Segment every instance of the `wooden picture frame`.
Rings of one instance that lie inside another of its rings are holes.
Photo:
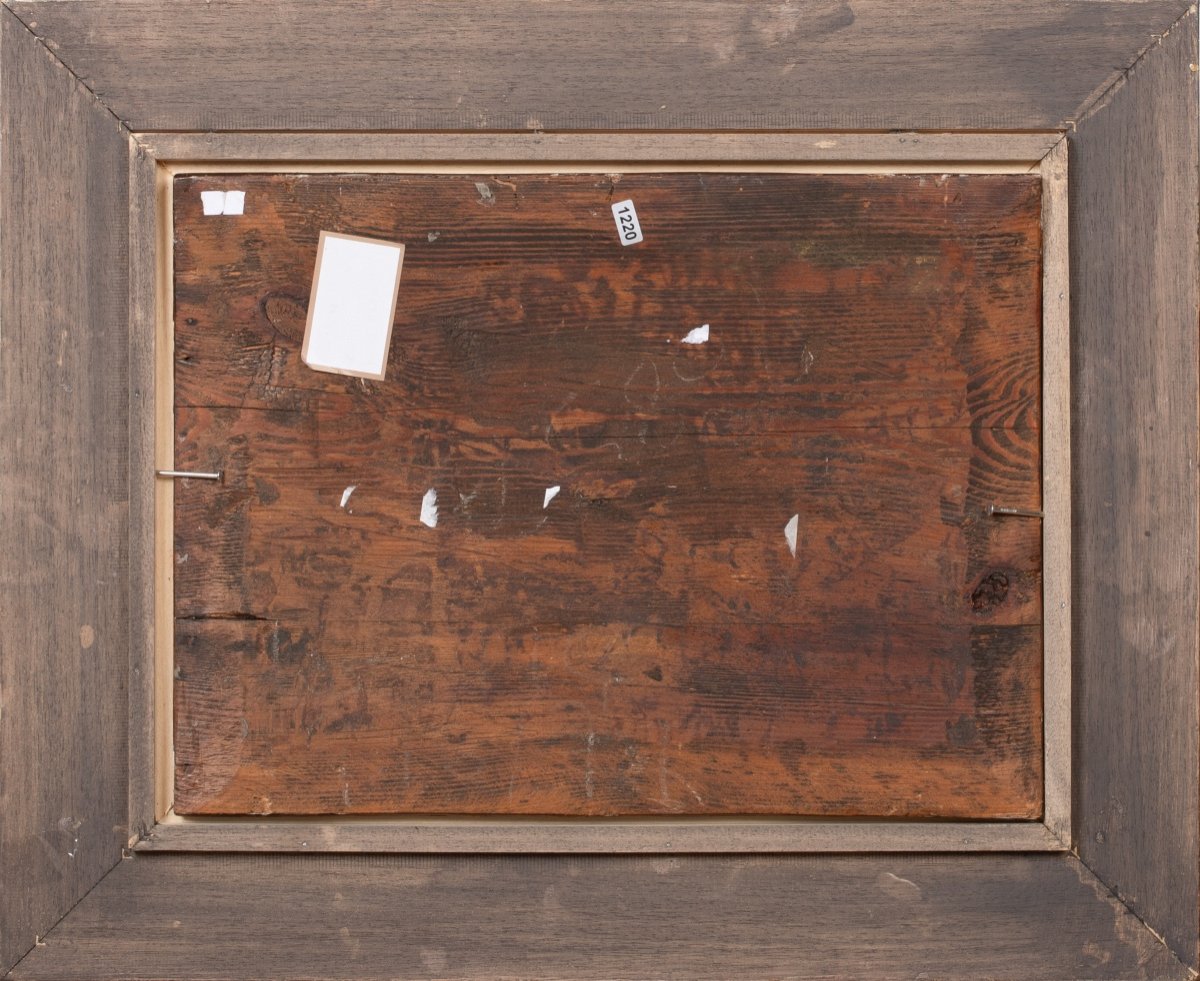
[[[157,277],[161,296],[172,297],[172,182],[184,175],[277,171],[407,174],[434,171],[525,173],[610,172],[619,153],[632,153],[648,162],[621,165],[625,174],[674,170],[830,173],[896,170],[938,177],[949,160],[962,173],[1037,173],[1041,179],[1044,249],[1042,293],[1056,302],[1043,301],[1042,347],[1043,405],[1041,422],[1046,550],[1042,575],[1045,618],[1044,688],[1059,697],[1047,700],[1043,712],[1045,811],[1042,820],[839,820],[738,817],[572,820],[463,816],[323,818],[181,817],[173,812],[172,688],[175,670],[171,598],[175,595],[172,482],[160,481],[155,541],[157,610],[152,671],[157,683],[154,701],[138,714],[154,720],[151,768],[155,774],[154,801],[138,851],[250,851],[412,853],[552,853],[609,852],[642,853],[920,851],[1062,851],[1070,826],[1070,618],[1069,381],[1067,257],[1067,145],[1042,134],[1008,139],[1004,148],[953,132],[911,148],[891,136],[861,135],[854,152],[891,162],[823,163],[811,136],[761,136],[752,141],[730,138],[724,162],[714,163],[701,156],[703,140],[694,138],[665,146],[662,137],[624,134],[583,140],[572,134],[555,141],[553,165],[519,158],[530,150],[523,139],[440,137],[434,151],[454,162],[423,162],[430,153],[426,138],[414,135],[396,147],[394,138],[365,134],[342,147],[343,164],[320,163],[298,145],[286,163],[247,163],[207,141],[201,146],[189,135],[175,135],[157,151],[154,170],[159,203],[157,227],[145,230],[157,243],[157,268],[146,268],[145,278]],[[174,323],[169,311],[157,309],[157,469],[172,469]],[[134,245],[134,257],[149,257],[154,249]]]
[[[1200,961],[1200,683],[1197,613],[1200,402],[1196,8],[1173,0],[894,5],[875,0],[773,5],[500,2],[448,9],[402,2],[320,3],[4,0],[0,15],[0,476],[0,584],[0,970],[18,978],[845,976],[1193,977]],[[1049,800],[1039,840],[915,826],[830,828],[800,844],[748,822],[713,835],[686,828],[556,832],[535,826],[395,827],[287,821],[189,828],[167,823],[155,791],[156,739],[171,681],[156,670],[155,549],[170,518],[170,483],[153,477],[171,449],[155,403],[169,387],[169,274],[163,176],[175,168],[450,165],[470,162],[793,165],[949,170],[1025,161],[1067,195],[1046,195],[1047,261],[1043,316],[1071,343],[1044,350],[1047,379],[1048,419],[1070,420],[1070,432],[1045,432],[1045,473],[1069,487],[1045,533],[1046,552],[1070,553],[1045,630],[1071,658],[1046,685]]]

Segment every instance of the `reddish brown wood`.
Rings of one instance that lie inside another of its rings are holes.
[[[181,813],[813,814],[1035,818],[1041,813],[1040,529],[1036,521],[987,519],[986,504],[1039,504],[1039,182],[1030,176],[657,175],[595,176],[241,175],[176,181],[177,467],[224,469],[226,484],[180,483],[176,497],[176,809]],[[317,233],[323,229],[403,241],[407,248],[387,382],[366,382],[310,371],[298,359]],[[647,241],[622,248],[608,207],[614,195],[635,199]],[[247,189],[244,217],[200,217],[199,189]],[[426,489],[438,490],[438,527],[417,521]],[[699,323],[710,323],[710,343],[688,348],[678,341]],[[799,514],[798,554],[791,556],[782,529]],[[563,491],[543,510],[543,491],[553,484]]]

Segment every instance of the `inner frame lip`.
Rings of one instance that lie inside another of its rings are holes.
[[[154,778],[156,827],[135,846],[153,850],[290,850],[286,843],[236,843],[236,833],[223,845],[191,840],[193,831],[251,829],[295,827],[398,832],[385,851],[413,851],[411,835],[464,830],[463,840],[444,839],[434,851],[676,851],[677,845],[663,837],[693,830],[715,832],[714,842],[691,843],[687,851],[1065,851],[1070,849],[1070,601],[1069,398],[1066,199],[1066,140],[1063,136],[1039,159],[1016,153],[1013,160],[956,159],[951,153],[933,160],[929,149],[971,143],[974,134],[940,134],[912,149],[914,159],[855,161],[744,159],[713,161],[688,157],[615,162],[609,155],[547,161],[490,158],[418,161],[257,159],[212,159],[210,154],[155,160],[158,283],[156,418],[156,441],[161,448],[164,401],[168,448],[173,424],[169,369],[165,394],[162,378],[163,347],[170,347],[173,259],[171,188],[175,176],[242,173],[303,174],[522,174],[735,173],[911,175],[1038,174],[1042,182],[1043,273],[1042,396],[1042,479],[1044,520],[1066,530],[1054,537],[1067,548],[1051,550],[1043,538],[1043,817],[1039,820],[838,818],[803,816],[698,816],[594,817],[374,815],[283,816],[179,816],[172,811],[173,769],[171,704],[173,641],[166,644],[167,663],[163,665],[161,636],[155,642]],[[530,829],[629,831],[636,841],[597,848],[594,843],[557,840],[556,847],[479,841],[494,830],[509,829],[518,834]],[[156,536],[156,635],[161,628],[161,571],[164,564],[169,586],[171,543]],[[1054,461],[1056,471],[1067,473],[1051,508],[1048,476],[1051,466],[1048,430],[1062,436]],[[761,830],[769,840],[757,843],[723,842],[715,828]],[[1049,641],[1051,602],[1060,622],[1054,651]],[[161,533],[163,497],[174,498],[167,480],[166,492],[156,502],[156,527]],[[614,146],[655,135],[613,133]],[[854,134],[893,145],[896,134]],[[1057,421],[1049,423],[1049,394],[1055,397]],[[1048,376],[1050,363],[1060,374],[1059,392]],[[826,133],[817,146],[837,140]],[[192,141],[211,149],[209,139]],[[325,850],[346,850],[330,843]]]

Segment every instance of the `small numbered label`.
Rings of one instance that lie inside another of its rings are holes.
[[[618,202],[612,204],[612,210],[621,244],[626,246],[643,242],[643,235],[634,205],[631,199]]]

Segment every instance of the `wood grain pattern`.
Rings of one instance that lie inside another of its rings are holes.
[[[570,435],[606,437],[878,427],[997,426],[1030,434],[1036,428],[1040,378],[1036,328],[1037,295],[1022,278],[1039,254],[1037,177],[845,177],[833,182],[809,175],[584,175],[440,176],[246,175],[176,179],[176,404],[419,415],[431,433],[548,438]],[[302,332],[313,259],[308,246],[323,228],[406,242],[406,259],[387,385],[361,387],[306,368],[291,349]],[[246,188],[254,215],[236,223],[202,220],[199,191],[234,186]],[[650,242],[619,250],[609,204],[633,195]],[[713,320],[713,338],[703,349],[678,344],[691,327]],[[556,370],[540,372],[531,398],[529,368],[551,358]],[[981,276],[997,277],[993,290],[971,289]],[[937,273],[951,262],[961,266],[953,277]],[[953,380],[956,384],[921,384],[923,378]],[[225,273],[237,268],[237,289]]]
[[[556,813],[560,814],[719,813],[1025,817],[1040,804],[1040,635],[1037,627],[920,630],[896,627],[881,641],[834,629],[738,626],[721,629],[620,626],[432,629],[419,624],[326,622],[317,636],[260,621],[177,621],[176,811],[206,813]]]
[[[702,174],[455,176],[245,175],[176,179],[176,467],[225,470],[225,485],[182,482],[176,489],[176,812],[186,813],[782,814],[1037,818],[1042,804],[1040,530],[1036,523],[987,519],[988,502],[1039,506],[1040,180],[1030,176],[912,177]],[[297,360],[316,235],[323,228],[409,242],[386,384],[312,372]],[[231,221],[198,215],[199,190],[227,185],[247,190],[247,215]],[[617,195],[635,197],[648,242],[623,250],[607,205]],[[436,529],[416,520],[427,488],[440,495]],[[678,340],[697,322],[712,322],[711,342],[691,349]],[[789,553],[782,528],[794,512],[803,517],[796,558]],[[547,509],[542,494],[552,484],[564,489]]]
[[[1194,12],[1155,49],[1072,139],[1072,169],[1080,181],[1071,200],[1071,227],[1073,257],[1075,438],[1076,648],[1079,653],[1076,835],[1080,856],[1191,965],[1197,966],[1200,876],[1200,712],[1197,691],[1197,585],[1200,484],[1197,475],[1198,347],[1197,144],[1196,19]]]
[[[985,0],[970,4],[899,5],[885,0],[811,0],[754,10],[738,2],[566,0],[540,3],[534,16],[521,0],[472,4],[449,15],[439,3],[367,0],[293,2],[282,9],[253,0],[218,0],[202,4],[113,0],[101,4],[6,1],[113,110],[134,130],[387,130],[1060,129],[1188,8],[1185,2],[1098,3]]]
[[[1021,449],[1025,462],[989,469],[967,428],[934,429],[895,434],[860,430],[813,434],[548,441],[424,438],[396,415],[380,417],[179,408],[176,416],[177,466],[225,468],[226,486],[189,482],[176,488],[176,617],[294,617],[322,607],[323,617],[470,624],[589,624],[618,615],[622,622],[671,625],[780,622],[831,625],[858,633],[864,609],[890,623],[1040,624],[1040,526],[1035,522],[988,519],[983,512],[990,499],[1038,504],[1037,446],[988,431],[998,445]],[[438,528],[426,530],[417,520],[428,488],[439,492]],[[788,551],[782,527],[796,511],[804,512],[796,559]],[[549,485],[565,487],[549,508],[542,505]]]
[[[685,979],[883,977],[1098,979],[1182,981],[1190,974],[1073,856],[1012,856],[668,857],[377,857],[139,856],[122,864],[12,976],[19,981],[105,981],[138,977],[177,981],[259,978],[650,978]]]
[[[0,440],[0,975],[7,970],[119,860],[126,832],[128,624],[128,359],[126,255],[128,139],[117,122],[57,64],[7,9],[0,13]]]

